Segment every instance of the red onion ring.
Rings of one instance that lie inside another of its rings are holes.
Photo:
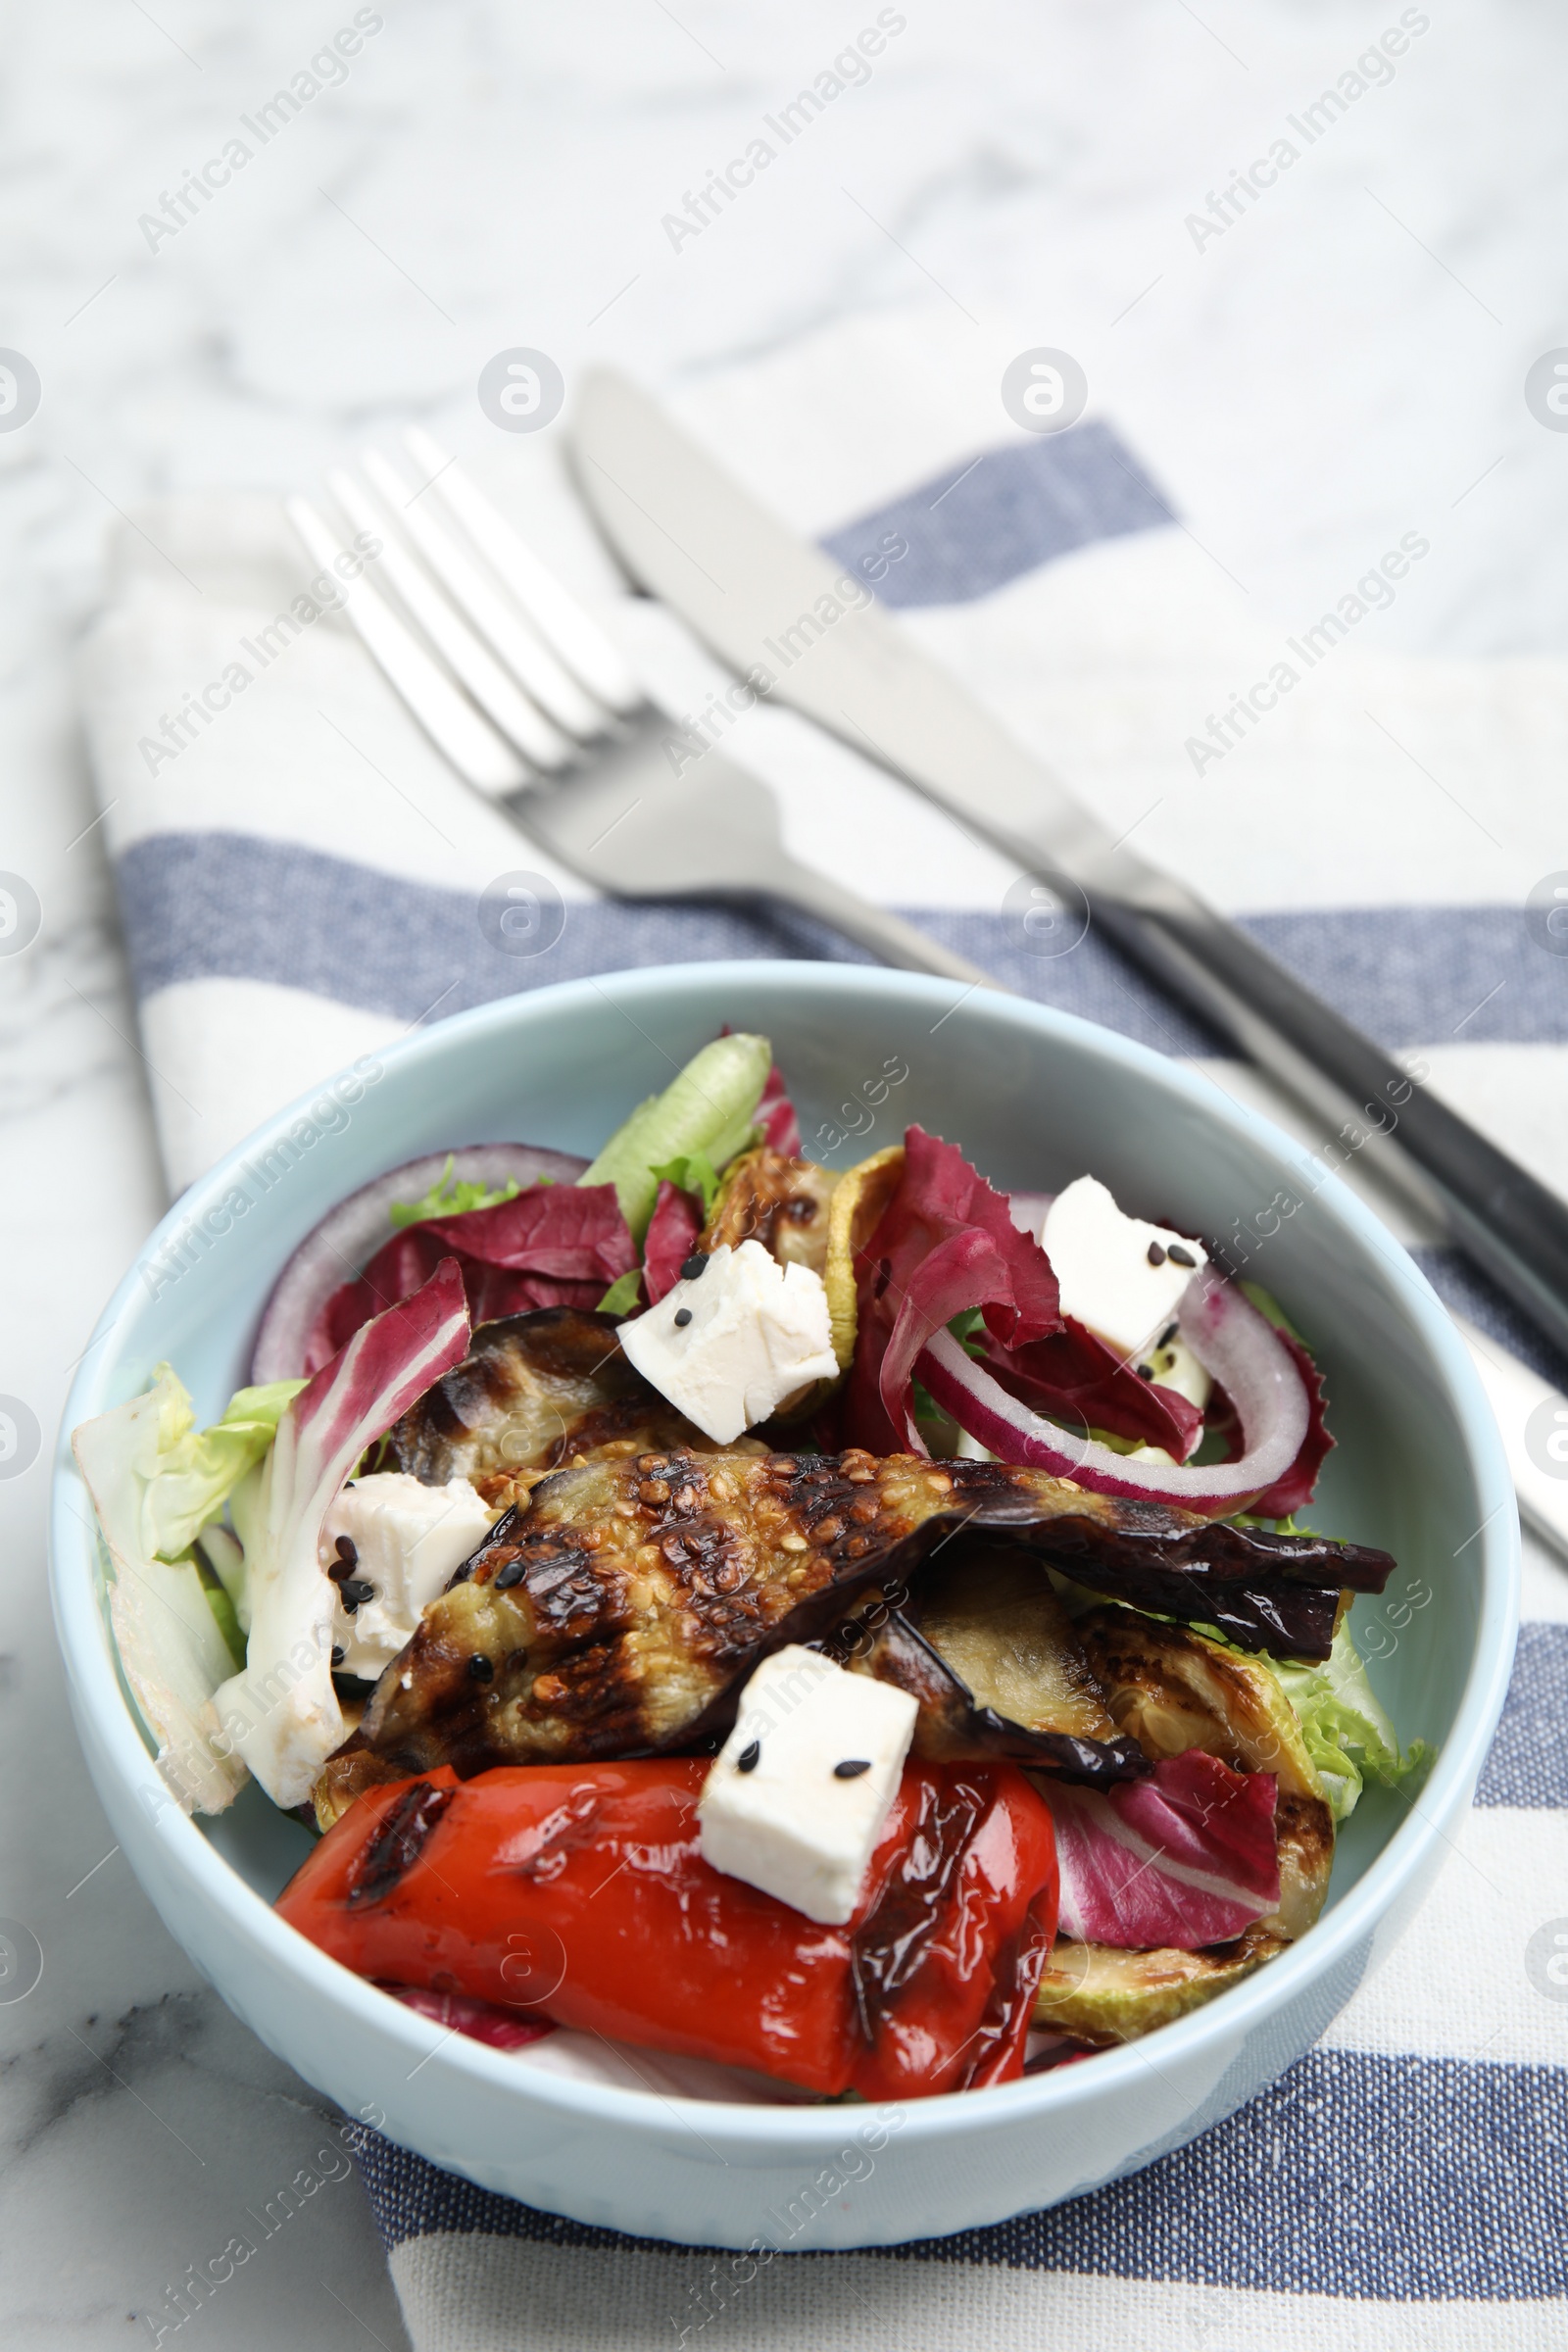
[[[520,1191],[544,1175],[562,1184],[573,1184],[589,1164],[583,1157],[504,1142],[422,1155],[374,1179],[334,1207],[306,1238],[285,1266],[269,1299],[255,1343],[250,1378],[254,1385],[299,1376],[309,1335],[325,1300],[345,1282],[355,1279],[375,1250],[395,1232],[388,1212],[395,1202],[419,1200],[441,1177],[450,1156],[452,1179],[500,1189],[514,1176]]]
[[[1272,1328],[1236,1287],[1204,1269],[1186,1287],[1177,1316],[1182,1337],[1235,1405],[1242,1429],[1242,1452],[1234,1462],[1199,1466],[1135,1461],[1086,1435],[1082,1439],[1036,1414],[1009,1394],[945,1330],[933,1337],[917,1361],[916,1375],[934,1398],[971,1437],[1004,1461],[1049,1470],[1094,1492],[1173,1505],[1204,1515],[1229,1515],[1274,1484],[1294,1464],[1310,1426],[1310,1402],[1298,1367]]]

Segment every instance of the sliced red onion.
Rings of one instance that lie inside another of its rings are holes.
[[[422,1200],[452,1158],[451,1179],[500,1190],[514,1177],[520,1191],[543,1176],[564,1184],[574,1183],[589,1163],[578,1156],[504,1142],[422,1155],[371,1181],[330,1210],[291,1256],[271,1294],[256,1341],[250,1376],[255,1385],[298,1376],[304,1362],[307,1339],[325,1300],[345,1282],[355,1279],[370,1256],[395,1231],[389,1212],[394,1203]]]
[[[1148,1499],[1209,1515],[1230,1514],[1274,1484],[1295,1462],[1310,1425],[1310,1400],[1297,1364],[1272,1328],[1236,1287],[1204,1269],[1186,1287],[1178,1316],[1180,1331],[1196,1356],[1234,1403],[1242,1428],[1242,1452],[1236,1461],[1200,1466],[1137,1461],[1043,1418],[1010,1394],[945,1330],[932,1339],[918,1360],[916,1374],[936,1401],[974,1439],[1004,1461],[1047,1470],[1100,1494]]]

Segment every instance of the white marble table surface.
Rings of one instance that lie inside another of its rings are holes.
[[[1385,618],[1387,646],[1461,655],[1558,648],[1568,636],[1568,442],[1527,416],[1520,387],[1530,361],[1568,336],[1559,220],[1568,183],[1567,22],[1533,0],[1432,10],[1396,70],[1222,236],[1196,241],[1186,221],[1401,14],[1397,1],[911,0],[873,74],[731,212],[674,249],[661,220],[878,14],[871,0],[762,11],[734,0],[387,1],[341,86],[323,90],[179,233],[150,240],[140,221],[356,15],[350,3],[245,10],[214,0],[80,0],[7,10],[1,336],[40,370],[43,404],[25,428],[1,435],[0,867],[26,875],[44,906],[37,942],[0,966],[0,1215],[5,1220],[0,1382],[52,1431],[93,1316],[165,1200],[69,674],[73,642],[94,607],[105,527],[140,496],[185,487],[304,484],[371,429],[416,413],[466,450],[483,447],[475,375],[500,347],[538,344],[568,372],[599,356],[678,384],[861,311],[917,300],[956,303],[1002,355],[1044,342],[1077,351],[1121,428],[1176,488],[1194,528],[1268,612],[1316,611],[1417,513],[1445,514],[1443,558]],[[37,1988],[0,2012],[0,2328],[12,2351],[140,2342],[169,2286],[259,2211],[321,2143],[321,2104],[205,1990],[112,1849],[67,1716],[44,1587],[43,1462],[0,1484],[0,1915],[26,1922],[45,1953]],[[353,2178],[328,2184],[188,2327],[208,2347],[406,2341],[366,2203]]]

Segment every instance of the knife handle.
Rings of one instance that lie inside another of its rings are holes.
[[[1408,1189],[1438,1215],[1459,1245],[1562,1350],[1568,1354],[1568,1204],[1439,1100],[1373,1042],[1320,1000],[1251,938],[1198,903],[1148,907],[1091,892],[1091,910],[1105,932],[1155,978],[1202,1014],[1250,1058],[1330,1111],[1373,1124],[1402,1160]]]

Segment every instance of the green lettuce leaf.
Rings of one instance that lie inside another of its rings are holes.
[[[235,1602],[225,1582],[220,1577],[207,1553],[206,1544],[198,1543],[191,1547],[190,1560],[195,1568],[207,1601],[225,1642],[236,1671],[244,1670],[247,1660],[246,1632],[240,1627]],[[235,1544],[233,1548],[236,1555],[240,1547]]]
[[[1367,1779],[1392,1788],[1427,1770],[1434,1753],[1425,1741],[1416,1740],[1402,1753],[1395,1727],[1374,1693],[1346,1620],[1338,1629],[1328,1660],[1314,1665],[1269,1658],[1271,1667],[1297,1711],[1309,1754],[1320,1775],[1337,1825],[1352,1813]]]
[[[453,1181],[454,1155],[449,1153],[442,1175],[418,1201],[393,1203],[388,1211],[393,1226],[403,1228],[418,1222],[494,1206],[514,1198],[520,1190],[518,1179],[511,1176],[503,1188],[491,1188],[472,1180]],[[534,1180],[547,1185],[555,1180],[545,1175]]]
[[[189,1435],[193,1418],[189,1396],[168,1365],[160,1366],[150,1391],[77,1427],[72,1441],[114,1569],[107,1593],[120,1661],[136,1705],[156,1741],[160,1771],[182,1809],[216,1814],[227,1805],[249,1775],[224,1739],[212,1697],[233,1670],[233,1652],[190,1549],[173,1562],[161,1559],[149,1542],[148,1496],[166,1450],[177,1449]]]
[[[597,1311],[619,1316],[629,1315],[638,1305],[642,1280],[641,1269],[633,1268],[620,1276],[612,1284],[600,1300]]]
[[[158,1365],[153,1378],[160,1404],[133,1465],[144,1483],[141,1515],[143,1547],[157,1558],[172,1561],[183,1555],[204,1527],[220,1513],[237,1484],[264,1457],[272,1443],[281,1413],[306,1384],[303,1380],[286,1380],[236,1392],[218,1423],[198,1433],[190,1396],[168,1365]]]
[[[620,1206],[635,1239],[642,1241],[656,1200],[660,1170],[684,1160],[689,1166],[701,1158],[714,1171],[757,1139],[756,1114],[771,1068],[772,1051],[765,1036],[742,1033],[721,1037],[698,1052],[662,1094],[648,1099],[615,1131],[578,1182],[583,1185],[614,1183]]]
[[[700,1196],[704,1220],[710,1215],[721,1180],[712,1163],[706,1153],[699,1152],[672,1158],[650,1170],[656,1180],[668,1181],[680,1191]]]

